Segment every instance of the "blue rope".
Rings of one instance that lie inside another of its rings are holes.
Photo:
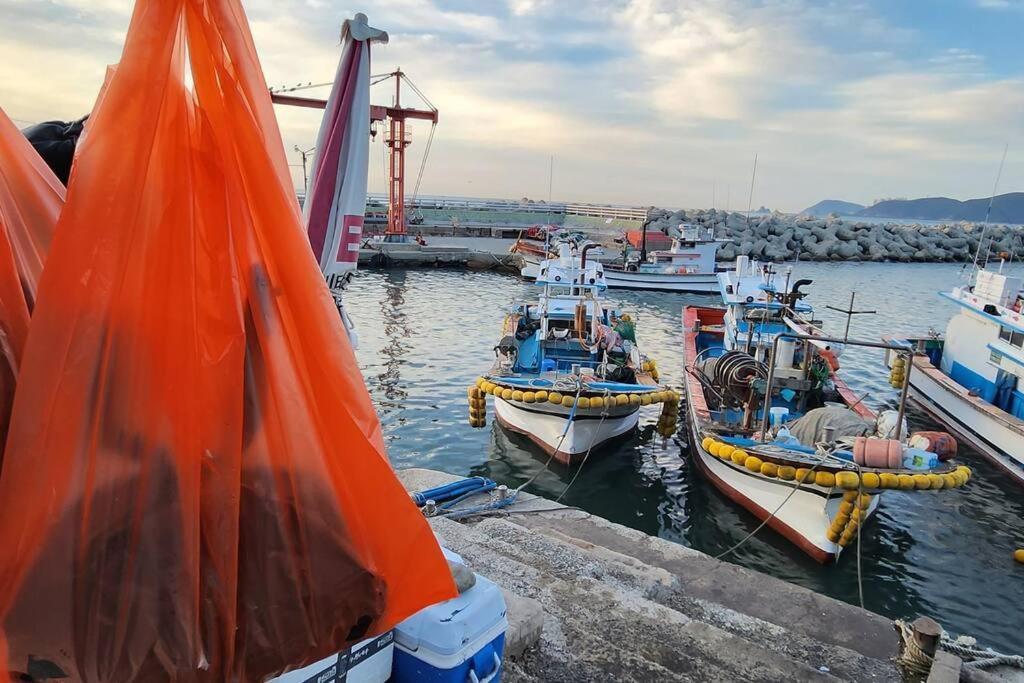
[[[496,487],[496,483],[492,480],[482,477],[471,477],[414,493],[411,495],[418,507],[422,507],[429,500],[433,500],[438,503],[461,499],[468,494],[480,493],[492,490]]]

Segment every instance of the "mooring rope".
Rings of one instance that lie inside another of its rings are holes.
[[[1003,654],[989,649],[982,649],[973,646],[974,639],[967,639],[963,636],[956,639],[951,638],[947,632],[943,631],[940,637],[939,648],[960,657],[965,668],[984,669],[999,666],[1012,666],[1024,669],[1024,656]],[[926,674],[930,672],[934,659],[920,648],[915,639],[913,627],[902,620],[895,620],[894,624],[900,636],[903,646],[901,653],[897,659],[900,665],[913,672]]]

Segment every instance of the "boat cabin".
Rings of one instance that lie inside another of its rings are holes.
[[[951,292],[940,292],[941,296],[958,305],[960,311],[949,320],[944,339],[934,339],[922,349],[942,372],[976,396],[1004,411],[1019,418],[1024,418],[1024,385],[1020,380],[1024,375],[1024,316],[1021,295],[1022,279],[983,269],[978,272],[974,286],[955,287]]]

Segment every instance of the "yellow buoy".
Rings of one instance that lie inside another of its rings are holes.
[[[1024,548],[1014,550],[1013,558],[1019,563],[1024,564]]]
[[[858,473],[843,471],[845,472],[840,472],[835,475],[835,484],[841,488],[849,490],[855,490],[859,488],[860,484],[860,479],[857,474]]]
[[[646,393],[640,396],[640,404],[643,406],[647,406],[651,404],[651,398],[650,394]]]
[[[523,392],[523,401],[527,403],[536,403],[536,396],[535,392],[531,392],[527,391],[528,392]]]
[[[795,474],[796,470],[791,466],[780,466],[778,469],[778,477],[786,481],[791,481],[795,478]]]
[[[836,544],[839,540],[841,535],[841,531],[836,530],[834,527],[830,527],[827,532],[826,535],[829,541]]]
[[[701,445],[704,450],[710,452],[710,448],[711,444],[715,443],[714,439],[710,437],[704,437],[701,442]]]
[[[535,401],[539,403],[544,402],[548,400],[548,393],[546,390],[543,390],[535,392]]]
[[[749,471],[754,472],[759,472],[762,464],[762,460],[755,456],[749,456],[744,460],[744,465]]]
[[[900,484],[897,475],[890,473],[882,473],[879,475],[880,485],[882,489],[894,489],[899,488]]]
[[[813,483],[815,478],[814,472],[807,468],[797,468],[795,474],[795,480],[802,483]]]
[[[572,407],[575,401],[575,396],[571,395],[562,395],[561,405],[568,408]]]
[[[825,471],[820,471],[815,474],[814,483],[823,488],[833,488],[836,484],[835,474]]]
[[[521,402],[525,393],[519,390],[514,390],[512,393],[512,400]]]
[[[718,457],[720,448],[722,444],[716,441],[711,440],[710,444],[704,447],[704,450],[711,454],[713,456]],[[709,441],[706,438],[705,441]]]
[[[474,386],[467,389],[467,393],[469,398],[476,398],[480,395],[481,391],[479,387]]]
[[[871,500],[871,496],[868,494],[862,494],[856,499],[856,504],[859,509],[866,510],[870,506]]]
[[[587,397],[580,397],[577,402],[578,409],[589,409],[591,406],[591,399]]]
[[[935,473],[931,473],[927,475],[929,479],[930,483],[930,489],[936,490],[944,488],[945,481],[941,475]]]
[[[972,475],[972,470],[966,466],[962,465],[957,467],[957,472],[963,473],[964,477],[964,482],[968,481]]]
[[[778,465],[774,463],[770,462],[763,462],[760,467],[760,471],[762,475],[774,478],[778,476]]]
[[[857,499],[858,493],[855,491],[843,491],[843,501],[854,501]]]
[[[479,377],[476,381],[476,387],[481,388],[483,387],[487,380],[483,377]]]
[[[876,489],[880,487],[880,474],[873,472],[863,472],[861,475],[861,481],[864,487],[870,489]]]
[[[744,465],[748,455],[745,451],[738,449],[734,449],[731,453],[730,457],[733,463],[737,465]]]
[[[837,527],[841,530],[847,526],[850,520],[850,515],[839,513],[833,520],[833,527]]]
[[[931,484],[930,480],[928,476],[923,474],[914,474],[912,476],[915,484],[915,488],[919,490],[926,490],[930,488]]]
[[[630,405],[639,406],[641,403],[641,399],[639,395],[635,394],[630,394],[628,397],[629,403]]]
[[[850,518],[851,522],[859,521],[865,513],[862,509],[857,508],[857,509],[852,510],[850,514]]]
[[[561,404],[563,397],[561,393],[557,392],[550,392],[548,395],[548,402],[555,404]]]
[[[947,473],[942,475],[941,474],[944,484],[944,488],[956,488],[958,485],[958,481],[955,475],[951,473]]]
[[[838,509],[841,514],[849,515],[854,508],[853,502],[849,501],[843,501],[840,505]]]
[[[615,396],[615,406],[625,406],[629,404],[629,399],[628,395],[624,394],[619,394]]]
[[[913,490],[915,487],[915,483],[914,479],[911,475],[903,474],[897,475],[898,479],[898,488],[901,490]]]
[[[501,398],[505,400],[511,400],[515,390],[508,388],[503,389],[501,394]]]

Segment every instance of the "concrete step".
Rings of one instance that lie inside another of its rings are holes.
[[[899,644],[889,620],[750,570],[714,560],[702,553],[524,493],[511,515],[460,522],[436,518],[430,521],[441,542],[508,592],[537,601],[544,611],[541,643],[507,662],[506,681],[702,680],[729,681],[828,680],[883,681],[900,679],[890,660]],[[421,490],[452,479],[422,469],[399,473],[409,490]]]
[[[695,619],[656,598],[671,588],[673,578],[662,569],[641,564],[632,558],[596,547],[586,548],[548,534],[536,534],[517,524],[492,518],[471,526],[440,520],[433,522],[444,543],[473,563],[475,568],[501,584],[506,580],[515,584],[513,589],[539,601],[548,614],[543,641],[524,670],[545,672],[545,680],[652,680],[725,680],[774,681],[786,679],[809,680],[837,680],[806,659],[816,659],[813,650],[796,657],[775,647],[782,634],[773,634],[774,640],[767,644],[754,624],[744,622],[735,615],[718,612],[718,621],[743,623],[748,633],[725,629],[710,622]],[[883,680],[869,667],[860,666],[851,680]],[[557,630],[548,633],[549,622],[557,622]]]

